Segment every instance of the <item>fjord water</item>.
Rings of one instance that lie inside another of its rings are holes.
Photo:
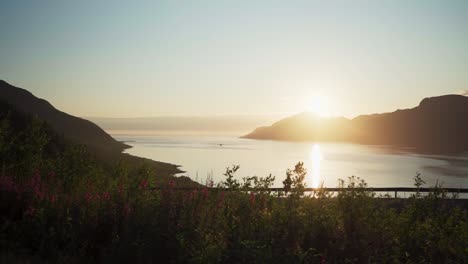
[[[210,174],[215,183],[223,180],[226,167],[233,165],[241,165],[236,175],[240,179],[247,176],[268,176],[271,172],[276,178],[274,187],[281,187],[287,168],[293,168],[298,161],[303,161],[308,170],[307,181],[308,187],[316,187],[323,183],[325,187],[336,187],[339,179],[344,179],[353,175],[364,179],[370,187],[412,187],[414,183],[413,178],[419,172],[426,182],[426,186],[433,186],[437,181],[447,187],[468,188],[468,155],[446,156],[432,156],[407,153],[387,147],[337,143],[306,143],[251,140],[232,137],[202,136],[146,136],[130,135],[113,135],[118,141],[124,141],[133,147],[125,151],[129,154],[178,165],[186,172],[181,174],[203,183]]]

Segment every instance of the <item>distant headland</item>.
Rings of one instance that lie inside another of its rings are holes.
[[[320,118],[310,113],[303,113],[283,119],[269,126],[256,128],[253,132],[241,137],[252,139],[294,141],[331,141],[348,142],[372,145],[388,145],[409,148],[417,152],[437,154],[443,154],[458,153],[468,151],[468,97],[461,95],[445,95],[443,96],[424,98],[416,108],[400,110],[390,113],[363,115],[352,119],[342,118]]]

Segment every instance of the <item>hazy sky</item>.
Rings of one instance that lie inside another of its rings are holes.
[[[327,106],[332,115],[354,116],[363,113],[383,112],[415,106],[423,97],[468,91],[468,0],[374,1],[291,1],[219,1],[40,1],[2,0],[0,7],[0,78],[48,100],[61,110],[81,116],[127,117],[169,115],[256,114],[291,114],[307,110],[317,96],[327,98]]]

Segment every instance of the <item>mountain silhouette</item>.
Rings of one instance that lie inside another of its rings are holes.
[[[389,113],[357,116],[355,119],[335,118],[321,119],[310,113],[303,113],[283,119],[267,127],[261,127],[246,135],[242,138],[273,140],[298,141],[338,141],[372,145],[387,145],[410,149],[415,152],[439,154],[460,153],[468,150],[468,97],[460,95],[446,95],[437,97],[425,98],[416,108],[401,110]]]
[[[0,111],[8,111],[12,112],[19,111],[25,115],[35,117],[47,123],[53,131],[49,136],[56,135],[65,140],[83,145],[101,162],[107,166],[113,166],[118,163],[122,164],[125,167],[132,173],[138,171],[142,166],[146,166],[153,171],[157,173],[160,179],[164,181],[175,179],[182,184],[194,184],[189,178],[184,176],[172,177],[174,175],[182,172],[177,165],[152,160],[134,156],[122,152],[122,150],[131,147],[123,143],[118,142],[97,125],[87,120],[73,116],[58,110],[45,100],[36,97],[27,90],[13,86],[0,79]]]
[[[120,152],[129,146],[115,140],[97,125],[87,120],[73,116],[58,110],[45,100],[36,97],[27,90],[13,86],[0,79],[0,100],[4,101],[15,107],[19,110],[27,114],[37,117],[46,122],[60,135],[77,143],[85,145],[91,149],[99,151]]]

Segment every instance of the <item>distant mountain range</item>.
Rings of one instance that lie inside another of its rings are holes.
[[[248,132],[254,127],[268,124],[278,119],[278,116],[266,115],[207,115],[203,116],[163,116],[149,117],[127,118],[114,118],[92,117],[87,118],[101,127],[108,132],[114,134],[124,134],[128,133],[137,134],[166,135],[182,134],[197,135],[214,135],[237,136]]]
[[[358,116],[353,119],[339,118],[329,118],[321,119],[310,113],[303,113],[283,119],[267,127],[259,127],[242,138],[270,140],[299,141],[337,141],[373,145],[389,145],[397,147],[408,148],[416,152],[439,154],[458,153],[468,151],[468,97],[460,95],[447,95],[437,97],[425,98],[416,108],[401,110],[389,113]]]

